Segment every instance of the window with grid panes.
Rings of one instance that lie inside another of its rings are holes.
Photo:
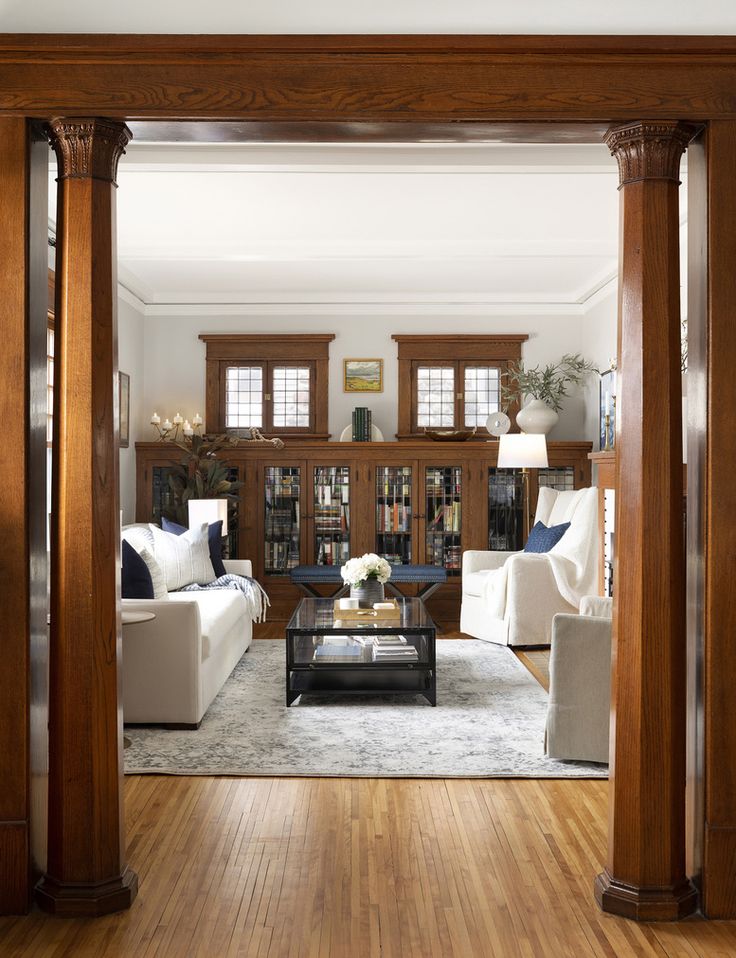
[[[525,334],[421,334],[393,334],[392,339],[398,343],[399,377],[399,407],[397,439],[421,437],[426,429],[448,429],[477,428],[479,438],[486,438],[485,424],[489,416],[502,409],[501,384],[509,363],[521,359],[521,346],[529,337]],[[518,411],[513,404],[507,411],[512,416]]]
[[[327,419],[329,343],[334,334],[200,334],[207,347],[206,428],[208,432],[259,429],[263,434],[328,439]]]

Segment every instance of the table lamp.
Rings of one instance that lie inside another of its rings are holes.
[[[212,524],[222,520],[222,536],[226,537],[228,533],[228,500],[224,498],[214,499],[189,499],[188,504],[189,528],[200,526],[204,523]]]
[[[521,468],[524,527],[524,538],[528,537],[531,527],[529,477],[529,468],[548,468],[548,458],[545,434],[510,433],[500,436],[497,463],[497,468],[502,469]]]

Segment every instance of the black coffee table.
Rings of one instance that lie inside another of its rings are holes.
[[[334,694],[392,694],[423,695],[432,705],[436,706],[436,660],[435,651],[436,627],[420,598],[398,599],[401,615],[399,622],[382,623],[335,620],[333,599],[305,598],[300,601],[286,628],[286,705],[290,706],[303,693]],[[378,635],[402,635],[417,651],[417,659],[411,662],[374,662],[372,645],[361,645],[355,638],[346,643],[354,647],[349,660],[342,660],[338,654],[322,657],[316,650],[329,643],[329,638],[360,636],[364,638]]]

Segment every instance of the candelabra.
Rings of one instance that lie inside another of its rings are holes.
[[[198,412],[191,420],[185,419],[177,412],[172,421],[167,418],[162,421],[158,413],[154,412],[150,420],[151,424],[157,432],[159,441],[178,441],[181,435],[185,440],[190,439],[195,435],[201,436],[203,421]]]

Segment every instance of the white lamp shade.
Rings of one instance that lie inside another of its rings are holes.
[[[520,433],[500,435],[497,468],[548,468],[548,461],[546,439],[545,434],[531,434]]]
[[[190,529],[206,523],[211,524],[223,520],[222,533],[223,537],[228,534],[228,500],[223,498],[216,499],[190,499],[188,505],[189,525]]]

